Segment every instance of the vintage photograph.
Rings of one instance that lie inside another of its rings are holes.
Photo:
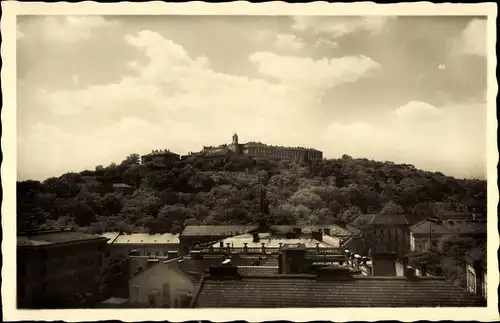
[[[17,132],[16,233],[16,301],[18,309],[75,309],[344,308],[487,307],[487,290],[487,16],[455,15],[127,15],[43,15],[16,16]]]

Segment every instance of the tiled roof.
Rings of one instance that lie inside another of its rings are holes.
[[[453,234],[453,232],[447,228],[442,225],[432,222],[433,221],[424,220],[410,227],[410,230],[412,234],[424,234],[428,235],[429,233],[440,234]]]
[[[410,223],[407,218],[406,215],[402,214],[376,214],[374,218],[372,220],[370,224],[373,225],[407,225]]]
[[[484,270],[485,268],[486,270],[486,245],[484,244],[479,246],[478,246],[470,250],[465,253],[465,258],[468,259],[473,260],[471,261],[476,262],[480,263]]]
[[[254,230],[259,226],[253,225],[188,225],[181,234],[181,238],[183,236],[230,236],[242,234]]]
[[[273,275],[247,276],[243,275],[240,279],[229,279],[219,280],[209,277],[204,278],[190,306],[197,308],[277,308],[294,307],[298,308],[311,307],[447,307],[481,306],[485,304],[480,298],[469,294],[460,288],[451,284],[443,279],[426,277],[410,280],[403,277],[388,277],[356,276],[353,280],[339,281],[318,281],[315,276],[309,275],[292,276],[286,275]]]
[[[355,227],[359,229],[365,229],[371,226],[376,225],[407,225],[410,223],[407,218],[405,214],[361,214],[354,219],[350,224],[350,225]]]
[[[61,231],[61,232],[39,233],[41,234],[18,236],[17,239],[17,247],[34,247],[68,243],[85,241],[96,240],[104,240],[105,238],[99,235],[95,235],[74,231]]]
[[[179,156],[179,155],[170,151],[166,150],[156,150],[148,154],[142,156],[153,156],[164,155],[168,155]]]
[[[443,226],[461,235],[486,234],[487,230],[487,226],[486,221],[481,221],[473,222],[465,220],[451,220],[453,222],[443,221]]]
[[[158,234],[136,233],[130,234],[123,234],[117,237],[117,238],[113,244],[179,244],[179,239],[178,235],[170,234],[171,233]]]
[[[352,221],[351,221],[350,225],[356,228],[361,229],[369,228],[370,224],[375,216],[375,214],[360,214]]]
[[[275,225],[271,226],[271,230],[272,230],[278,233],[283,233],[292,232],[294,228],[300,227],[302,233],[309,234],[320,229],[330,229],[330,236],[348,236],[353,234],[349,231],[337,225],[333,224],[334,225],[313,225],[309,226],[285,225]]]
[[[238,271],[241,275],[248,276],[274,276],[279,273],[278,271],[280,267],[276,266],[238,266]]]
[[[300,243],[305,244],[306,248],[315,248],[318,243],[320,248],[334,248],[339,247],[340,243],[339,239],[332,237],[328,237],[329,245],[326,241],[321,242],[310,237],[291,238],[291,239],[279,236],[274,236],[269,233],[259,233],[259,242],[253,242],[253,234],[249,233],[226,238],[222,241],[225,247],[228,243],[235,248],[243,248],[246,242],[248,248],[258,248],[262,247],[262,243],[264,243],[266,248],[279,248],[280,244],[295,244]],[[213,244],[213,247],[219,247],[220,242]]]

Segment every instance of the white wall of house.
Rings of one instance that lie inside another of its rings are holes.
[[[476,272],[475,270],[471,265],[467,264],[466,269],[466,276],[467,290],[471,292],[472,293],[476,293],[476,287],[477,289],[476,283],[477,281]]]
[[[130,303],[138,303],[139,305],[157,308],[173,308],[180,307],[182,297],[194,291],[194,282],[185,274],[175,269],[176,265],[176,259],[166,263],[159,263],[132,278],[129,282],[129,299]]]

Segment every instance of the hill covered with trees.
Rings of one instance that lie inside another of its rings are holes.
[[[310,224],[347,223],[359,214],[380,212],[400,214],[405,212],[414,223],[437,211],[438,202],[461,203],[474,208],[486,208],[486,181],[458,179],[442,174],[419,170],[411,165],[352,158],[346,155],[341,158],[302,163],[273,159],[259,160],[244,157],[228,161],[210,162],[194,157],[176,162],[172,167],[160,168],[151,164],[140,164],[138,154],[131,154],[121,163],[64,175],[47,179],[43,182],[28,180],[17,183],[17,231],[44,228],[76,227],[93,232],[116,231],[132,232],[136,231],[156,233],[166,232],[179,233],[187,224],[249,224],[259,222],[259,191],[261,184],[265,184],[270,205],[271,221],[275,224]],[[124,183],[136,188],[132,194],[120,193],[112,188],[115,183]]]

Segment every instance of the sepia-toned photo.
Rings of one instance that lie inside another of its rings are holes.
[[[7,184],[2,163],[2,187],[15,189],[9,210],[2,208],[3,219],[9,217],[12,250],[11,302],[17,310],[103,310],[115,319],[123,318],[121,311],[143,309],[281,309],[322,309],[373,308],[455,308],[481,312],[497,301],[496,287],[488,293],[488,284],[498,285],[498,262],[488,257],[488,239],[494,255],[498,247],[496,203],[496,169],[491,172],[490,135],[497,130],[488,125],[495,109],[496,83],[491,91],[489,46],[496,42],[488,37],[488,12],[434,15],[403,13],[299,13],[249,14],[239,11],[222,14],[159,11],[148,14],[116,14],[112,12],[44,12],[13,15],[15,39],[12,93],[15,105],[2,110],[3,126],[5,109],[12,109],[14,126],[12,184]]]

